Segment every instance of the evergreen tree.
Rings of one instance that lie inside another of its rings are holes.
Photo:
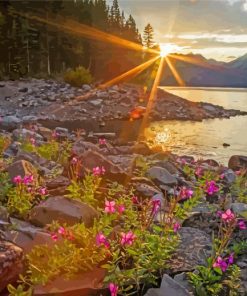
[[[143,36],[144,44],[147,48],[151,48],[154,44],[154,37],[153,39],[154,32],[153,28],[149,22],[145,28],[144,27],[144,32]]]

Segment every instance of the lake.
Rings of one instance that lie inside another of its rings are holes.
[[[163,150],[169,150],[179,155],[191,155],[197,158],[212,158],[221,162],[227,164],[229,157],[234,154],[247,155],[247,116],[239,116],[228,119],[212,119],[201,122],[183,121],[166,121],[154,122],[146,129],[145,133],[147,141],[151,146],[162,146]],[[186,99],[196,102],[207,102],[222,106],[229,109],[235,109],[247,111],[247,89],[217,88],[166,87],[162,87],[162,89]],[[231,145],[224,148],[223,143]]]

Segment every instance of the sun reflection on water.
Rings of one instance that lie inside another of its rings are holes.
[[[145,132],[146,141],[150,148],[160,148],[163,150],[168,150],[168,147],[170,142],[172,138],[172,135],[170,129],[160,125],[152,125],[146,129]]]

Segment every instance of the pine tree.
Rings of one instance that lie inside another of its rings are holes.
[[[144,32],[143,36],[144,44],[147,48],[151,48],[154,44],[154,37],[153,39],[154,32],[153,28],[149,22],[145,28],[144,27]]]

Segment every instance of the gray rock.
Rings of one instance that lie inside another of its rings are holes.
[[[24,265],[23,262],[23,253],[22,249],[10,242],[0,240],[0,279],[1,277],[0,284],[0,292],[9,284],[13,283],[18,279],[18,275],[23,272]]]
[[[178,274],[174,276],[174,281],[175,281],[180,284],[179,285],[184,287],[186,290],[193,293],[193,289],[192,285],[188,282],[187,274],[184,272],[179,274]],[[190,294],[193,295],[195,294]]]
[[[238,214],[245,213],[243,212],[247,213],[247,204],[243,203],[232,203],[230,206],[230,207],[234,212],[234,213]]]
[[[8,212],[6,208],[2,206],[0,206],[0,220],[6,222],[8,222],[8,218],[9,218]]]
[[[227,182],[231,184],[232,183],[235,181],[236,177],[236,176],[233,170],[229,169],[228,170],[224,172],[224,177]]]
[[[147,176],[153,180],[155,182],[159,184],[162,184],[172,186],[177,184],[177,179],[172,175],[164,168],[156,166],[155,167],[151,167],[147,172]]]
[[[32,209],[30,213],[30,222],[38,226],[44,226],[48,224],[52,223],[52,221],[58,221],[60,224],[65,223],[69,225],[73,225],[80,222],[85,224],[87,227],[92,226],[93,220],[97,217],[97,213],[95,209],[86,204],[80,202],[76,200],[74,200],[60,196],[55,197],[51,197],[42,203]]]
[[[22,129],[15,129],[12,134],[13,140],[17,141],[28,140],[31,138],[33,138],[37,141],[42,141],[44,140],[42,136],[39,134],[33,131],[24,128]]]
[[[185,288],[176,281],[175,281],[169,276],[165,274],[162,279],[160,290],[163,292],[162,295],[167,295],[178,296],[188,296],[191,294]]]
[[[95,100],[91,100],[89,101],[91,105],[96,106],[96,107],[101,105],[103,101],[102,99],[93,99]]]
[[[86,84],[83,84],[82,87],[82,89],[86,91],[90,91],[92,89],[90,85]]]
[[[182,227],[178,232],[181,238],[181,242],[175,252],[172,256],[172,258],[169,263],[171,273],[185,272],[194,270],[197,265],[204,265],[207,259],[210,255],[212,246],[211,237],[207,234],[201,230],[189,227]]]
[[[21,120],[15,116],[11,115],[13,116],[7,116],[3,117],[1,121],[0,122],[0,129],[2,129],[6,130],[11,131],[15,129],[21,124]]]
[[[23,93],[28,92],[28,88],[27,87],[23,87],[19,89],[19,92],[25,92]]]

